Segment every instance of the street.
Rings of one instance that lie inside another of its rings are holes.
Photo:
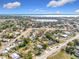
[[[55,53],[60,50],[64,47],[70,42],[78,38],[79,38],[79,34],[76,35],[76,36],[68,40],[64,43],[62,43],[50,49],[52,50],[48,51],[50,50],[46,50],[46,53],[42,55],[38,56],[36,56],[36,59],[47,59],[47,57]]]

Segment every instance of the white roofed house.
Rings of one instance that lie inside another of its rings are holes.
[[[11,48],[9,47],[6,48],[6,49],[2,51],[2,54],[7,54],[9,50],[10,52]]]
[[[11,39],[7,39],[3,38],[2,41],[5,42],[9,42],[10,40]]]
[[[14,44],[6,48],[2,51],[2,54],[6,54],[13,48],[17,46]]]
[[[69,36],[65,34],[63,35],[62,36],[62,37],[67,38]]]
[[[9,52],[7,50],[3,50],[2,53],[3,54],[7,54]]]
[[[41,45],[37,45],[37,47],[42,49],[44,47]]]
[[[16,36],[20,35],[20,32],[15,32],[14,35],[14,37],[18,37]]]
[[[30,39],[34,40],[36,36],[33,32],[33,35],[30,36]]]
[[[78,58],[79,56],[79,50],[76,50],[75,54]]]
[[[12,59],[20,59],[20,55],[17,53],[13,53],[9,55]]]
[[[70,35],[72,33],[67,31],[66,30],[65,34]]]
[[[67,39],[69,35],[65,34],[60,34],[59,37],[61,39]]]

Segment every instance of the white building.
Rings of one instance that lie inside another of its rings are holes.
[[[20,59],[20,56],[16,53],[14,53],[9,56],[13,59]]]

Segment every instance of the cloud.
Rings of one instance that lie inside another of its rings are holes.
[[[60,11],[56,11],[56,14],[61,14],[61,12]]]
[[[16,8],[22,5],[21,4],[20,2],[11,2],[13,3],[8,3],[3,5],[3,7],[9,9]]]
[[[79,13],[79,9],[78,9],[74,11],[77,13]]]
[[[48,7],[55,7],[62,6],[68,3],[70,3],[75,1],[77,0],[61,0],[55,1],[57,0],[53,0],[49,2],[47,6]]]
[[[44,9],[40,9],[38,8],[36,9],[31,9],[27,10],[30,12],[27,13],[32,14],[52,14],[52,12],[48,10]]]
[[[35,9],[34,12],[43,12],[47,10],[39,9]]]

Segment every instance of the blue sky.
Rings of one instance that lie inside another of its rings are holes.
[[[79,0],[0,0],[0,14],[79,14]]]

